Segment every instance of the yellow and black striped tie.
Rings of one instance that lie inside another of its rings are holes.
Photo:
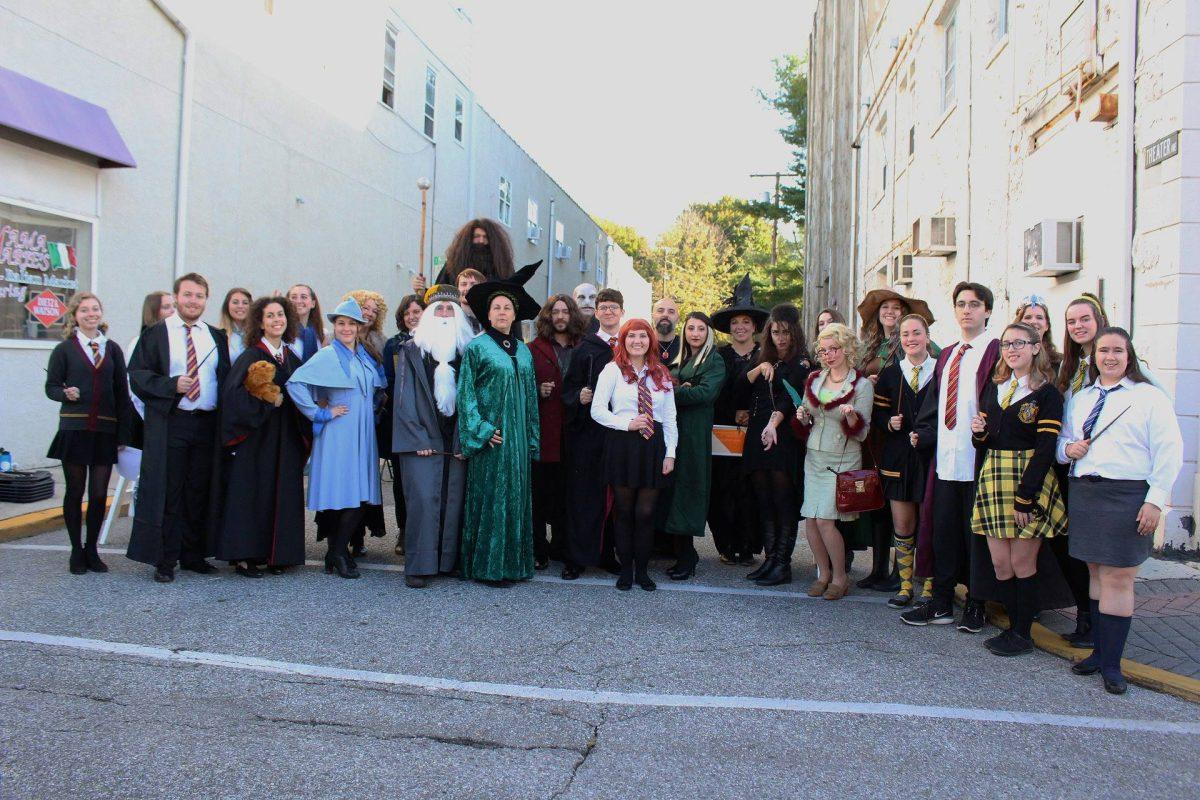
[[[1082,388],[1088,365],[1087,358],[1081,358],[1079,362],[1078,367],[1071,383],[1071,388],[1072,394],[1078,393]]]
[[[1001,406],[1003,409],[1007,409],[1011,403],[1019,382],[1014,378],[1010,383],[1006,391],[1004,396],[1001,400]]]
[[[916,393],[919,389],[919,384],[920,366],[912,366],[912,375],[909,382],[912,389]]]

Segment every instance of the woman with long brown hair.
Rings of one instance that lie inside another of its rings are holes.
[[[1012,322],[1025,324],[1033,328],[1040,336],[1042,351],[1046,353],[1056,377],[1064,358],[1056,346],[1053,340],[1049,307],[1045,298],[1036,294],[1031,294],[1021,299]]]
[[[760,567],[745,576],[764,587],[791,582],[791,559],[797,535],[799,509],[797,481],[802,472],[803,447],[785,422],[795,413],[795,405],[787,386],[798,392],[803,385],[811,369],[798,310],[792,304],[779,304],[772,309],[766,327],[759,364],[747,372],[744,380],[749,383],[749,420],[743,453],[743,469],[749,476],[759,509],[766,558]]]

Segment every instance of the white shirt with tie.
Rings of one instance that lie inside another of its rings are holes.
[[[91,361],[93,365],[97,365],[105,356],[107,339],[104,333],[98,331],[95,339],[89,339],[80,329],[76,328],[75,334],[85,353]],[[98,347],[98,351],[94,354],[90,346],[93,341],[97,343]]]
[[[952,431],[945,426],[950,373],[951,367],[963,342],[954,345],[940,378],[936,456],[937,460],[936,471],[938,479],[945,481],[974,482],[976,450],[972,440],[971,422],[978,411],[978,391],[976,377],[986,351],[996,337],[985,331],[964,344],[970,344],[959,365],[956,424]]]
[[[1149,383],[1136,383],[1125,377],[1108,392],[1105,402],[1094,424],[1088,454],[1074,463],[1073,475],[1082,476],[1094,475],[1113,480],[1144,480],[1150,485],[1144,501],[1165,510],[1174,483],[1182,467],[1183,449],[1181,432],[1171,400],[1162,390]],[[1084,425],[1101,395],[1102,386],[1097,383],[1085,387],[1073,396],[1064,416],[1064,423],[1057,445],[1058,460],[1066,465],[1072,462],[1066,455],[1066,445],[1084,439]]]
[[[615,362],[611,362],[602,369],[598,378],[594,397],[591,406],[591,414],[594,420],[603,426],[619,431],[629,431],[629,424],[638,416],[638,383],[629,383]],[[665,457],[674,458],[678,441],[677,417],[673,389],[665,391],[657,388],[653,379],[647,379],[647,385],[650,390],[654,420],[662,425],[666,449]],[[637,374],[639,379],[646,376],[648,370],[644,366]]]
[[[918,371],[918,385],[916,391],[923,389],[932,378],[936,370],[936,358],[929,356],[919,365],[912,362],[906,355],[899,363],[902,377],[905,383],[911,385],[914,368]]]
[[[216,408],[219,391],[217,376],[218,358],[215,341],[207,325],[202,321],[198,321],[192,326],[191,335],[197,360],[200,389],[199,397],[194,401],[183,395],[178,407],[184,411],[201,410],[211,411]],[[177,313],[165,319],[170,349],[170,376],[175,378],[188,375],[185,323]]]

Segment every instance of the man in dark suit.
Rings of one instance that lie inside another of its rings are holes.
[[[134,522],[127,557],[154,566],[156,582],[173,582],[175,566],[205,575],[217,571],[205,558],[212,554],[213,500],[220,482],[217,474],[219,451],[217,412],[221,385],[231,366],[226,333],[201,321],[210,291],[205,277],[191,272],[174,281],[176,313],[149,328],[143,334],[131,358],[129,373],[133,392],[145,402],[144,445]]]

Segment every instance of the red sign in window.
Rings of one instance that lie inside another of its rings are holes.
[[[30,299],[26,304],[26,308],[30,311],[31,315],[46,327],[50,327],[66,312],[67,308],[57,295],[48,290],[44,290]]]

